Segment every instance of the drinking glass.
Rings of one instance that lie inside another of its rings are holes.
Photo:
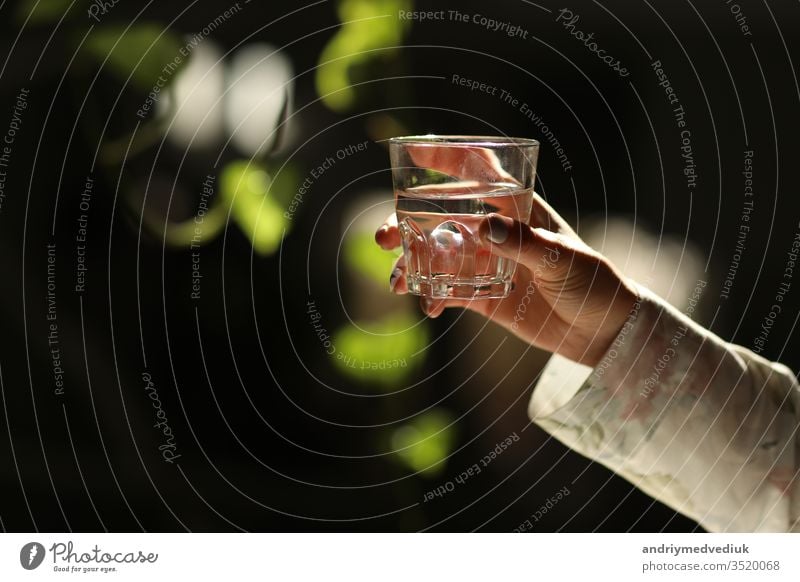
[[[427,135],[391,138],[389,144],[397,217],[407,269],[407,285],[410,293],[435,298],[477,299],[506,297],[510,293],[516,262],[490,254],[478,239],[478,228],[485,215],[496,213],[527,223],[530,219],[539,143],[531,139],[500,137]]]

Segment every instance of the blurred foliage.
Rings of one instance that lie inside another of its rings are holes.
[[[27,0],[19,4],[17,10],[17,19],[21,24],[27,20],[29,24],[35,25],[44,24],[59,20],[67,11],[74,0]],[[75,0],[76,7],[72,10],[83,8],[83,3],[77,0]]]
[[[289,106],[287,89],[276,129],[272,147],[256,160],[234,160],[224,165],[220,176],[219,195],[208,210],[201,226],[203,244],[213,241],[225,226],[228,213],[249,239],[256,253],[266,255],[274,253],[291,223],[283,214],[298,189],[298,173],[290,163],[277,166],[277,160],[270,158],[279,145],[285,130]],[[157,24],[132,25],[127,31],[115,25],[97,27],[81,48],[82,56],[101,63],[105,60],[109,72],[124,83],[130,76],[132,90],[140,92],[151,92],[157,82],[163,95],[169,96],[174,87],[173,82],[178,79],[189,62],[191,53],[181,54],[184,45],[179,37]],[[172,114],[155,116],[136,127],[132,134],[104,140],[99,156],[105,165],[115,166],[163,141],[164,130],[172,121]],[[165,217],[145,214],[142,218],[144,224],[156,237],[171,246],[188,248],[192,243],[197,225],[193,218],[182,222],[171,222]],[[274,178],[270,173],[268,163],[275,164]],[[131,206],[136,212],[136,204],[132,202]]]
[[[159,240],[163,239],[169,246],[187,248],[194,244],[207,244],[213,241],[225,226],[229,211],[232,218],[250,240],[256,252],[262,255],[272,254],[278,247],[290,224],[283,213],[297,186],[297,173],[292,166],[284,164],[273,179],[261,163],[244,160],[237,160],[226,164],[221,173],[219,195],[213,199],[201,223],[196,223],[194,217],[181,222],[166,222],[163,216],[145,213],[142,217],[144,226]],[[198,239],[195,235],[198,227],[203,235]]]
[[[282,162],[278,166],[278,160],[273,160],[273,165],[266,165],[265,168],[271,178],[268,187],[270,197],[283,208],[287,208],[297,192],[300,185],[300,174],[295,165],[288,162]]]
[[[422,414],[394,431],[391,438],[391,444],[399,461],[411,469],[428,477],[436,476],[442,472],[445,467],[444,461],[452,450],[456,439],[454,424],[455,420],[452,414],[443,408],[434,408]]]
[[[196,223],[193,219],[178,223],[169,224],[164,237],[165,242],[171,246],[188,248],[193,244],[204,244],[213,240],[222,230],[226,221],[226,212],[224,207],[220,205],[211,207],[204,217],[201,224]],[[200,229],[201,237],[196,237],[196,229]]]
[[[380,248],[375,242],[374,235],[369,232],[358,232],[349,234],[344,244],[344,260],[350,267],[366,276],[380,286],[385,288],[388,284],[388,277],[392,270],[395,261],[401,251],[386,251]]]
[[[339,329],[334,335],[334,344],[338,350],[336,364],[345,375],[358,380],[386,387],[395,387],[406,379],[412,371],[416,371],[423,360],[429,337],[426,325],[409,314],[401,313],[391,313],[378,321],[356,325],[348,324]]]
[[[177,70],[165,71],[167,64],[173,63],[178,67],[185,66],[190,58],[181,55],[180,50],[183,46],[179,36],[167,30],[163,25],[152,23],[131,25],[128,29],[121,26],[103,26],[96,28],[81,47],[81,53],[101,63],[105,61],[110,71],[124,82],[130,76],[131,83],[139,90],[150,91],[161,75],[164,79],[163,85],[165,88],[174,77]]]
[[[275,252],[292,223],[284,214],[296,193],[301,179],[295,167],[272,158],[287,128],[290,109],[287,90],[272,149],[256,160],[236,159],[225,164],[220,174],[219,188],[200,224],[193,217],[181,222],[169,222],[163,215],[143,215],[143,225],[172,247],[189,248],[193,242],[210,243],[224,230],[229,215],[249,239],[256,253],[266,256]],[[315,85],[323,102],[334,111],[344,112],[355,104],[359,70],[394,59],[410,23],[397,17],[399,11],[412,9],[414,0],[339,0],[337,13],[342,25],[320,53]],[[430,338],[428,324],[399,306],[376,321],[345,325],[334,334],[337,368],[345,377],[379,389],[392,389],[408,381],[421,367]],[[96,26],[80,48],[79,56],[101,66],[115,78],[140,94],[152,91],[156,82],[165,94],[190,59],[190,54],[182,54],[183,38],[160,23],[150,22],[125,27],[110,23]],[[435,408],[421,414],[390,433],[394,459],[415,472],[431,478],[441,473],[456,441],[455,417],[444,408]],[[388,283],[388,275],[399,252],[384,251],[375,244],[372,232],[351,232],[344,243],[344,261],[353,269],[384,289]],[[104,140],[100,160],[112,167],[160,142],[168,115],[142,124],[135,135]],[[31,25],[49,25],[67,15],[71,20],[82,14],[88,2],[65,0],[23,0],[18,7],[16,18]],[[367,121],[367,130],[377,141],[408,132],[393,114],[373,114]],[[198,240],[196,228],[203,229]]]
[[[341,0],[338,7],[338,14],[343,26],[326,46],[320,56],[316,77],[317,90],[324,103],[335,111],[344,111],[351,107],[355,100],[355,91],[352,85],[354,68],[364,65],[371,61],[385,59],[395,52],[391,47],[399,46],[409,21],[399,19],[397,15],[399,10],[410,10],[413,4],[412,0]]]
[[[255,251],[262,255],[272,254],[278,247],[285,233],[289,230],[290,222],[284,215],[286,205],[293,196],[298,183],[296,173],[290,165],[283,166],[274,178],[268,174],[266,168],[254,161],[238,160],[227,164],[222,171],[220,185],[221,197],[230,208],[232,218],[249,238]]]
[[[394,114],[385,112],[369,114],[366,124],[367,133],[374,142],[382,142],[392,137],[405,135],[409,135],[409,130],[406,125],[397,118]]]

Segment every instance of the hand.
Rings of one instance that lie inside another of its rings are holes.
[[[465,307],[496,322],[531,344],[592,367],[596,366],[622,328],[637,298],[634,286],[615,269],[606,258],[586,245],[559,215],[535,193],[530,225],[495,214],[489,214],[479,226],[479,238],[492,254],[518,262],[513,289],[507,298],[500,300],[444,300],[421,298],[422,310],[431,317],[438,317],[446,307]],[[451,148],[440,152],[434,161],[436,169],[463,179],[486,179],[490,177],[505,179],[507,175],[482,153],[476,156],[469,148]],[[401,240],[394,213],[376,232],[376,242],[386,250],[400,246]],[[400,256],[391,275],[390,286],[396,294],[407,293],[405,261]]]

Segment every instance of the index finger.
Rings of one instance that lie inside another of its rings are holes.
[[[534,192],[531,215],[529,222],[531,226],[542,228],[549,231],[559,233],[577,240],[581,240],[577,234],[560,214],[556,211],[538,194]]]

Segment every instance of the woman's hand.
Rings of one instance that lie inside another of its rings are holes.
[[[431,317],[438,317],[446,307],[464,307],[498,323],[529,343],[591,367],[596,366],[622,328],[637,298],[635,288],[604,257],[586,245],[557,213],[535,193],[530,225],[495,214],[488,215],[480,225],[479,234],[482,244],[492,253],[518,262],[514,287],[509,296],[501,300],[443,300],[422,298],[421,307]],[[438,165],[463,178],[478,171],[483,179],[495,169],[488,161],[476,170],[474,161],[477,156],[454,153],[438,161]],[[401,240],[395,215],[391,215],[376,233],[376,241],[384,250],[399,247]],[[400,256],[390,277],[390,287],[396,294],[407,293],[405,261]],[[469,164],[459,163],[456,154],[471,159]]]

